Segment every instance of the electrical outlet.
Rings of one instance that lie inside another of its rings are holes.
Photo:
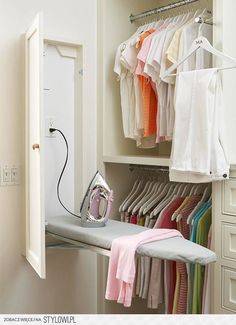
[[[45,136],[48,137],[56,137],[56,136],[55,132],[52,133],[48,130],[51,128],[56,128],[56,118],[53,116],[47,116],[45,120]]]

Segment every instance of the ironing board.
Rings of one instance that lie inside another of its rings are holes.
[[[51,217],[46,223],[46,233],[66,243],[72,247],[81,247],[88,248],[103,255],[109,256],[112,242],[116,238],[123,236],[136,234],[149,229],[145,227],[108,219],[106,226],[101,228],[84,228],[79,225],[79,218],[67,215],[63,216]],[[138,247],[136,253],[142,256],[154,257],[160,259],[180,261],[190,263],[197,263],[203,265],[216,261],[216,254],[212,251],[204,247],[187,240],[180,237],[175,237],[144,244]]]

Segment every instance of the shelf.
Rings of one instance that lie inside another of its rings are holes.
[[[165,156],[153,157],[155,156],[146,157],[148,156],[103,156],[103,162],[108,163],[114,163],[133,164],[145,165],[160,166],[169,166],[169,157]]]

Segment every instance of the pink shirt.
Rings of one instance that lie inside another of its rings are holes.
[[[150,242],[169,238],[178,236],[183,237],[177,230],[163,229],[151,229],[142,232],[138,234],[129,236],[123,236],[113,240],[111,250],[111,256],[110,256],[108,272],[107,283],[105,298],[109,300],[117,300],[118,303],[122,303],[127,307],[131,306],[132,295],[135,276],[135,255],[136,249],[139,245]]]
[[[137,59],[138,61],[135,73],[138,75],[142,75],[148,78],[150,77],[148,75],[144,73],[144,68],[149,52],[152,40],[152,39],[158,32],[159,31],[155,31],[155,32],[151,34],[143,40],[142,46],[137,56]]]

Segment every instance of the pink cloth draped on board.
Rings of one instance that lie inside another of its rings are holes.
[[[122,304],[126,307],[130,307],[132,299],[133,287],[135,276],[135,255],[136,249],[139,245],[150,242],[155,241],[163,240],[172,237],[182,237],[181,233],[174,229],[150,229],[134,235],[120,237],[113,240],[111,250],[111,256],[110,256],[108,272],[107,283],[105,298],[109,300],[117,300],[117,302]]]

